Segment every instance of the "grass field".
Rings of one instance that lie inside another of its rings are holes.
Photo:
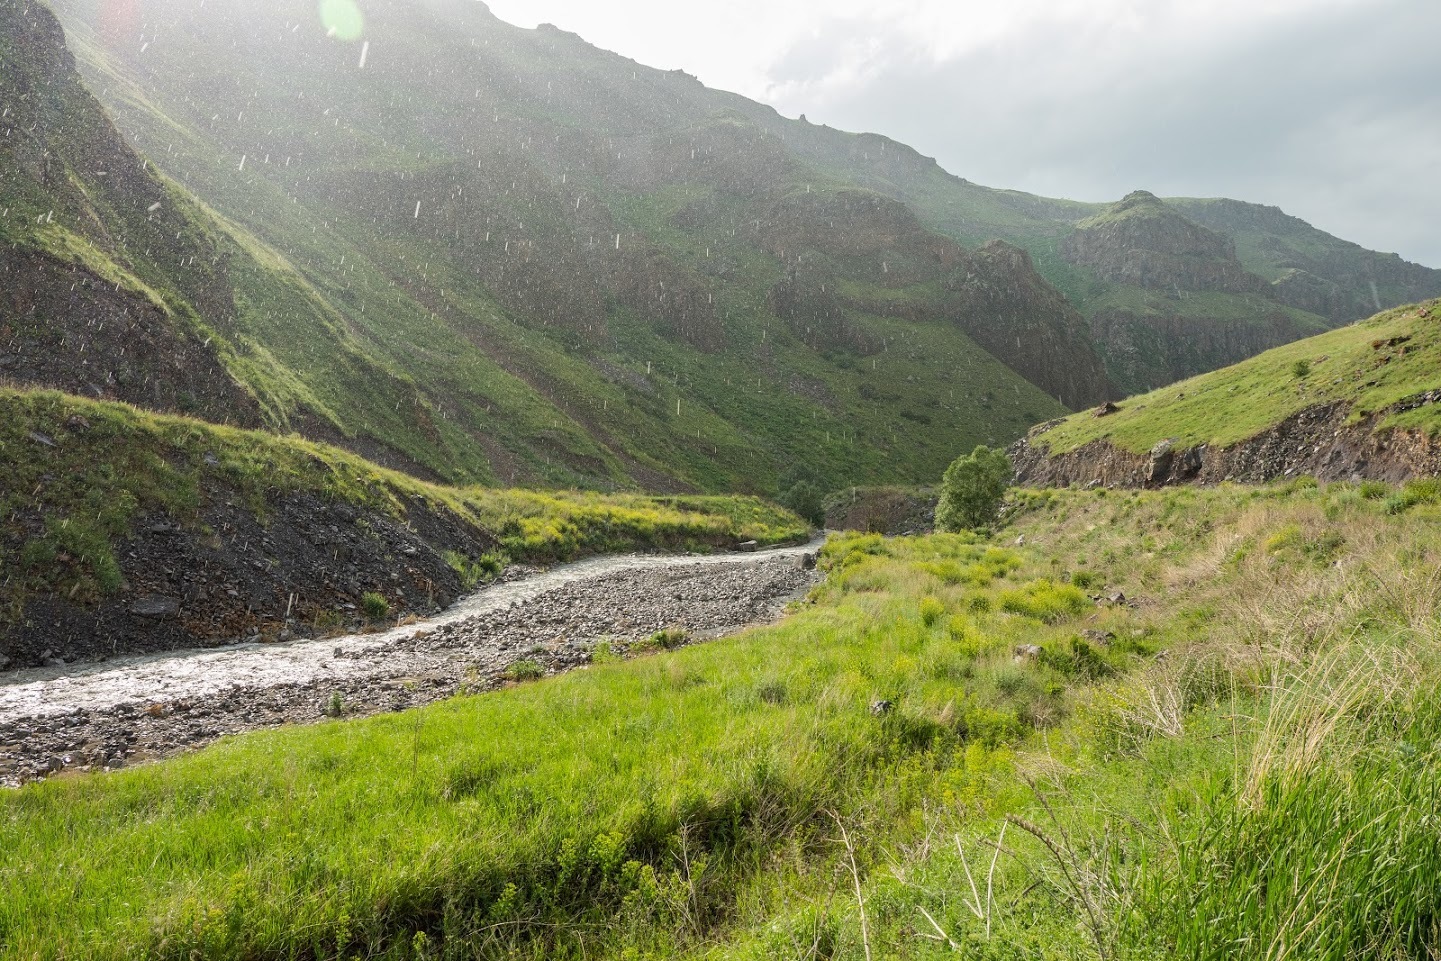
[[[1273,349],[1241,363],[1120,402],[1118,413],[1099,419],[1086,412],[1074,415],[1039,437],[1052,454],[1064,453],[1101,438],[1131,452],[1144,453],[1160,440],[1171,437],[1184,446],[1203,444],[1224,447],[1252,436],[1309,407],[1341,401],[1351,402],[1353,418],[1385,410],[1400,401],[1441,387],[1441,330],[1434,318],[1440,302],[1400,307],[1353,325]],[[1379,426],[1420,428],[1432,433],[1441,428],[1441,414],[1433,404],[1385,417]]]
[[[1441,674],[1433,566],[1441,547],[1435,491],[1299,484],[1284,489],[1022,493],[1008,526],[992,539],[836,537],[824,552],[830,579],[785,623],[734,638],[391,716],[249,735],[172,762],[107,775],[57,779],[0,798],[0,942],[9,957],[788,957],[1423,958],[1436,949],[1441,845],[1434,830],[1441,716],[1429,694]],[[1132,603],[1096,606],[1087,595],[1118,592]]]

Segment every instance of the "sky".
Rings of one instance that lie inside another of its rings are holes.
[[[1436,79],[1441,0],[897,0],[737,0],[705,5],[654,0],[488,0],[495,15],[526,28],[546,21],[652,67],[685,70],[710,85],[770,104],[786,116],[887,135],[937,159],[944,169],[978,183],[1088,201],[1112,201],[1137,188],[1166,196],[1222,196],[1275,205],[1345,239],[1441,268],[1441,82]]]

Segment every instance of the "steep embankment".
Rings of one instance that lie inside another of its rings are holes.
[[[224,323],[228,290],[222,259],[170,189],[123,142],[105,114],[81,83],[57,21],[44,7],[0,2],[0,237],[0,378],[170,409],[186,409],[213,419],[259,424],[256,400],[228,376],[212,331],[201,320],[196,305],[203,305],[215,323]]]
[[[655,498],[443,488],[374,465],[335,448],[56,394],[0,391],[0,598],[0,669],[237,640],[282,638],[417,612],[430,613],[511,560],[545,561],[596,552],[648,548],[725,548],[750,539],[769,542],[805,535],[807,525],[785,512],[750,498]]]
[[[1441,300],[1382,313],[1367,321],[1278,348],[1237,365],[1148,394],[1038,427],[1011,450],[1020,482],[1035,485],[1096,484],[1137,487],[1187,482],[1214,483],[1226,480],[1257,482],[1304,474],[1323,479],[1375,478],[1391,481],[1441,472]]]

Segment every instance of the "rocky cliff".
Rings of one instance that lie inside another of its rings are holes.
[[[1237,258],[1234,246],[1227,238],[1185,218],[1147,191],[1135,191],[1094,217],[1081,221],[1073,232],[1060,243],[1061,255],[1073,265],[1089,267],[1105,280],[1135,287],[1168,291],[1199,291],[1242,294],[1267,294],[1268,286],[1264,280],[1247,272]]]
[[[1440,390],[1412,397],[1391,409],[1352,420],[1350,405],[1341,403],[1318,406],[1297,413],[1247,440],[1226,447],[1184,446],[1165,439],[1144,454],[1132,453],[1101,439],[1053,457],[1044,446],[1044,425],[1014,445],[1009,452],[1015,467],[1017,484],[1040,487],[1095,486],[1126,488],[1158,487],[1178,484],[1261,483],[1306,475],[1323,481],[1374,479],[1392,482],[1441,474],[1441,441],[1420,429],[1376,430],[1392,412],[1441,403]]]

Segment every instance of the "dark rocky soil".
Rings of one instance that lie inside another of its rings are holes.
[[[534,676],[558,673],[588,664],[601,641],[617,654],[636,653],[657,630],[675,629],[669,643],[690,643],[771,619],[817,581],[812,545],[751,555],[696,558],[654,556],[598,559],[546,572],[524,572],[481,591],[435,622],[379,634],[124,659],[111,664],[10,673],[0,691],[0,784],[14,785],[60,772],[112,769],[201,747],[226,734],[284,724],[405,709],[462,693],[483,691]]]
[[[45,665],[60,666],[125,654],[165,651],[250,640],[283,640],[360,621],[358,606],[365,591],[384,594],[395,613],[432,614],[464,592],[461,578],[443,556],[449,549],[472,559],[497,547],[493,537],[449,512],[418,501],[407,504],[404,522],[381,512],[301,494],[278,496],[267,507],[264,523],[248,505],[220,492],[202,509],[200,517],[182,526],[162,515],[135,519],[130,538],[115,551],[126,582],[119,594],[95,604],[76,603],[57,595],[27,597],[20,619],[0,626],[0,671]],[[43,532],[43,517],[18,518],[33,537]]]

